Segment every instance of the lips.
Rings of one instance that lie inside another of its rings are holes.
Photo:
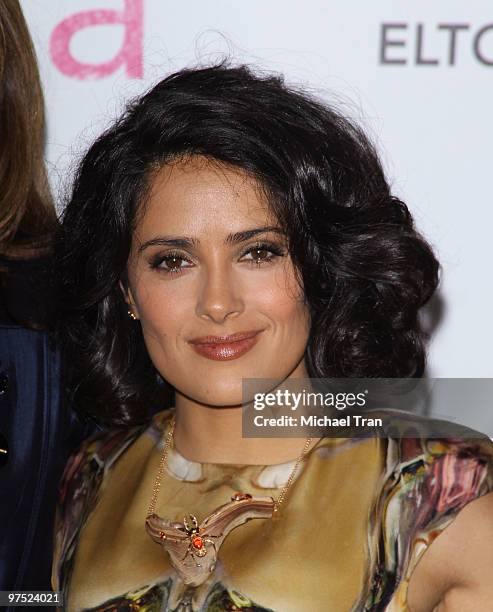
[[[222,336],[205,336],[191,340],[190,343],[195,351],[199,354],[207,358],[215,360],[232,360],[240,357],[250,350],[258,341],[261,330],[251,330],[253,331],[239,332],[234,334]]]
[[[238,332],[234,334],[229,335],[217,336],[205,336],[194,339],[190,341],[193,344],[215,344],[222,343],[233,342],[253,337],[262,330],[249,330],[251,331]]]

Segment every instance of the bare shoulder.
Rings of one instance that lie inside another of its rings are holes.
[[[410,612],[468,612],[491,609],[493,600],[493,583],[491,579],[493,564],[493,491],[469,502],[431,544],[420,559],[409,581],[407,600]]]

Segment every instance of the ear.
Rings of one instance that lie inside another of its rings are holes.
[[[124,284],[121,279],[119,282],[119,287],[122,292],[124,299],[128,306],[129,310],[129,316],[134,316],[131,318],[140,319],[137,307],[131,290],[129,286]]]

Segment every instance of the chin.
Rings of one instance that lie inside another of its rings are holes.
[[[208,406],[221,407],[242,406],[243,402],[243,386],[241,377],[233,380],[224,378],[216,380],[210,376],[206,384],[200,384],[200,377],[197,381],[199,384],[196,388],[192,388],[184,386],[178,387],[183,394],[194,401]],[[249,398],[245,398],[247,402]],[[252,375],[252,378],[256,376]]]

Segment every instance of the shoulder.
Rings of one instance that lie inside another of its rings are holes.
[[[384,425],[384,435],[387,439],[389,460],[394,463],[395,470],[405,472],[408,465],[418,464],[429,469],[432,466],[447,463],[449,470],[453,467],[468,468],[472,461],[482,465],[489,465],[493,459],[493,442],[487,435],[464,425],[445,420],[425,417],[397,410],[380,410],[373,413],[383,416]],[[450,481],[441,479],[441,484],[445,484]],[[446,474],[441,472],[442,477]]]
[[[408,513],[410,505],[413,509],[414,529],[441,530],[469,502],[493,490],[493,444],[487,436],[465,437],[459,436],[450,437],[430,437],[402,438],[397,442],[398,456],[394,476],[402,487],[403,496],[402,501],[406,503]]]
[[[121,454],[134,442],[145,427],[139,426],[133,428],[100,431],[87,438],[69,458],[62,476],[59,489],[59,507],[64,508],[81,488],[87,489],[90,482],[96,474],[102,474],[111,467]]]
[[[386,440],[387,457],[382,489],[375,511],[379,552],[377,564],[378,581],[373,594],[373,600],[386,601],[402,587],[403,593],[412,572],[420,558],[433,542],[470,502],[478,499],[493,491],[493,443],[485,434],[451,422],[419,417],[398,411],[379,411],[386,415],[391,434]],[[489,505],[492,496],[486,496],[484,502]]]
[[[419,529],[439,528],[469,502],[493,490],[493,443],[488,436],[475,430],[449,421],[411,416],[403,416],[395,412],[391,415],[399,437],[388,438],[387,464],[389,468],[388,478],[390,482],[387,491],[390,497],[397,497],[401,500],[400,511],[412,516],[413,532]]]
[[[55,541],[53,565],[52,585],[60,591],[67,582],[71,569],[76,542],[79,531],[98,499],[99,490],[105,473],[112,467],[117,460],[149,425],[123,429],[98,432],[83,442],[75,452],[70,456],[60,481],[58,501],[55,522]]]
[[[402,547],[405,552],[399,560],[402,582],[400,591],[407,604],[412,603],[415,611],[428,609],[427,605],[434,597],[435,605],[442,601],[448,610],[485,609],[493,598],[493,584],[491,580],[493,528],[493,443],[488,436],[474,430],[448,423],[446,427],[450,437],[416,439],[402,439],[399,444],[403,458],[409,456],[421,462],[422,475],[411,478],[412,484],[401,501],[400,518],[410,513],[414,526],[404,520],[406,539]],[[404,461],[402,475],[406,473]],[[445,427],[442,420],[438,427]]]
[[[58,500],[56,525],[58,532],[70,532],[77,528],[83,520],[85,515],[93,506],[96,501],[100,485],[105,475],[125,452],[143,433],[147,432],[157,440],[160,436],[162,430],[171,414],[169,409],[157,414],[148,422],[142,425],[128,428],[99,431],[87,438],[70,456],[67,462],[60,482]]]
[[[59,505],[63,507],[80,486],[86,485],[91,476],[98,473],[102,475],[113,466],[118,459],[141,434],[147,431],[156,438],[160,436],[163,428],[171,415],[171,411],[167,410],[156,414],[149,422],[134,427],[100,431],[95,433],[85,440],[69,458],[62,477],[59,490]]]

